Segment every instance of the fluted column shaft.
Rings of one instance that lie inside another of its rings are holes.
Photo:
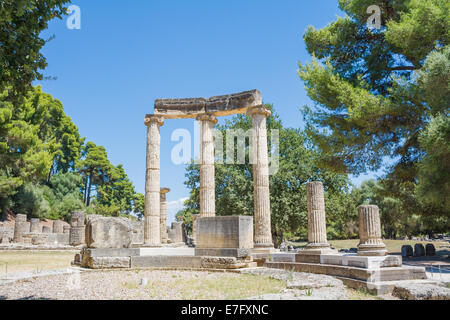
[[[210,217],[215,216],[215,179],[214,156],[214,126],[217,122],[217,118],[213,115],[205,114],[197,117],[197,121],[199,121],[200,129],[200,204],[200,217]]]
[[[387,254],[386,247],[381,238],[381,225],[378,206],[374,205],[362,205],[358,207],[359,219],[359,228],[360,242],[358,246],[358,255],[367,256],[383,256]]]
[[[147,127],[147,143],[146,166],[145,202],[144,217],[145,215],[144,226],[144,246],[160,246],[161,242],[160,221],[160,128],[164,122],[163,118],[158,116],[151,116],[145,119],[145,123]]]
[[[160,225],[161,239],[161,243],[167,243],[168,236],[167,233],[167,220],[166,222],[167,216],[167,199],[166,195],[171,190],[168,188],[161,188],[160,195]]]
[[[253,160],[254,205],[254,215],[255,227],[254,244],[255,248],[268,247],[273,247],[271,228],[270,194],[269,185],[269,166],[267,140],[267,131],[266,120],[271,114],[270,110],[263,106],[249,107],[248,114],[252,116],[253,130],[252,136]]]
[[[308,242],[307,249],[326,249],[330,247],[327,241],[326,222],[325,204],[323,186],[322,182],[310,182],[306,184],[307,196],[308,222]]]

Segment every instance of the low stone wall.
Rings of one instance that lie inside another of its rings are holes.
[[[2,241],[4,240],[5,242],[8,241],[8,243],[13,240],[14,234],[14,227],[9,226],[1,226],[0,224],[0,242],[3,243]]]
[[[235,269],[251,267],[255,267],[257,265],[249,259],[241,259],[233,257],[217,257],[195,256],[159,255],[144,256],[140,256],[140,249],[136,248],[128,248],[116,249],[112,248],[106,249],[97,249],[85,248],[78,254],[76,254],[73,263],[82,267],[94,269],[129,268],[169,268],[192,269]]]

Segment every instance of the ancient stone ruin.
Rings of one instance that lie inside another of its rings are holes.
[[[144,245],[148,247],[161,247],[161,223],[160,193],[160,128],[166,119],[175,119],[194,118],[200,123],[200,218],[215,216],[214,150],[214,126],[217,122],[217,117],[241,113],[248,113],[253,118],[253,152],[255,156],[254,173],[254,213],[255,225],[254,248],[273,248],[271,233],[269,185],[269,175],[266,120],[271,113],[262,103],[261,93],[256,90],[235,94],[205,98],[171,99],[159,99],[155,101],[155,113],[145,116],[145,122],[147,129],[147,152],[146,175]]]
[[[272,243],[266,118],[270,115],[270,111],[263,106],[260,91],[254,90],[236,94],[207,98],[177,99],[160,99],[155,101],[155,112],[146,116],[147,138],[145,199],[144,223],[132,222],[122,218],[98,217],[88,218],[86,228],[86,247],[75,257],[74,264],[92,268],[134,268],[231,269],[262,266],[300,272],[316,273],[336,276],[355,289],[364,286],[379,293],[391,290],[388,281],[419,279],[426,279],[425,269],[421,267],[402,267],[402,256],[389,255],[381,238],[381,226],[378,206],[365,205],[358,207],[360,244],[354,252],[341,253],[331,248],[327,240],[326,211],[323,183],[315,181],[307,183],[308,231],[308,243],[303,250],[284,252],[275,249]],[[188,238],[183,221],[173,222],[169,229],[166,224],[166,194],[171,190],[160,187],[160,129],[165,120],[193,118],[200,123],[200,215],[193,217],[193,248],[187,247]],[[218,117],[236,113],[247,113],[253,120],[252,142],[253,154],[254,216],[239,216],[217,217],[215,212],[214,129]],[[71,238],[74,228],[85,228],[75,214],[72,219]],[[415,246],[414,255],[425,255],[425,247]],[[406,256],[412,256],[412,248],[404,247],[401,252]],[[432,254],[434,249],[427,247],[427,253]]]

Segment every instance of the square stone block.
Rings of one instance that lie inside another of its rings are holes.
[[[401,256],[396,256],[392,255],[386,256],[359,256],[356,254],[331,254],[327,255],[320,255],[320,263],[323,264],[349,266],[368,269],[374,269],[390,267],[402,267],[402,260]]]
[[[199,217],[196,221],[196,249],[253,249],[253,218],[248,216],[224,216],[222,217]]]

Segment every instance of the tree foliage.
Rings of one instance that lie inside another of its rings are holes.
[[[304,36],[307,48],[313,59],[310,64],[300,64],[299,76],[304,82],[309,97],[315,102],[314,106],[303,109],[309,135],[321,152],[320,166],[337,172],[359,174],[371,170],[377,170],[386,164],[385,159],[392,159],[393,163],[387,170],[386,180],[387,195],[402,200],[404,209],[414,214],[433,215],[450,215],[450,205],[442,206],[438,199],[448,194],[448,189],[438,190],[439,186],[425,196],[426,186],[436,181],[431,178],[432,171],[445,170],[448,163],[448,151],[445,146],[438,149],[427,137],[446,138],[445,124],[448,119],[450,96],[450,19],[450,2],[443,0],[410,0],[406,1],[368,0],[339,0],[339,6],[347,14],[320,30],[310,26]],[[369,15],[366,11],[370,5],[378,5],[381,9],[382,24],[380,29],[369,29],[367,22]],[[419,188],[422,201],[416,193]]]
[[[279,168],[276,174],[270,176],[270,191],[272,232],[275,243],[279,244],[286,236],[295,235],[307,239],[307,220],[306,181],[323,181],[326,191],[327,217],[329,236],[333,238],[338,238],[347,236],[346,222],[354,218],[354,206],[348,205],[351,201],[349,189],[349,181],[346,175],[337,174],[327,170],[320,169],[316,164],[317,154],[310,144],[304,133],[296,129],[284,128],[278,117],[275,113],[268,119],[267,124],[270,138],[272,130],[279,130]],[[247,160],[245,164],[226,164],[226,158],[224,165],[216,162],[215,166],[216,200],[216,214],[221,216],[232,215],[253,215],[253,174],[252,165],[248,162],[249,150],[249,141],[245,144]],[[190,221],[192,214],[199,214],[199,166],[195,164],[187,165],[185,185],[190,189],[190,197],[186,202],[182,213],[185,221]],[[239,129],[248,130],[252,128],[252,122],[250,117],[243,115],[237,115],[219,128],[222,132],[224,139],[228,129]],[[274,142],[269,140],[269,151]],[[236,158],[237,150],[237,143],[234,147]]]
[[[1,0],[0,6],[0,90],[8,89],[8,100],[14,102],[15,104],[19,103],[31,87],[31,83],[35,80],[42,80],[43,76],[41,72],[47,65],[46,60],[42,53],[40,52],[47,41],[40,37],[41,32],[48,27],[48,22],[55,18],[61,19],[67,13],[65,5],[71,0]]]

